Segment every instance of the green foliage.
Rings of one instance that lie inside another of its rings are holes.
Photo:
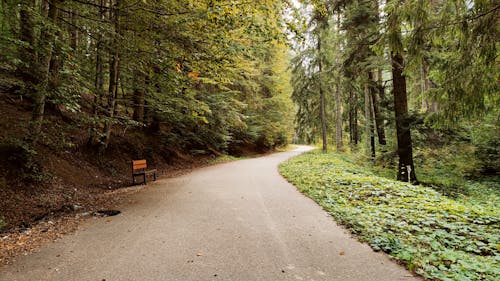
[[[21,89],[18,94],[27,93],[34,105],[33,124],[40,124],[54,111],[42,110],[47,105],[80,120],[88,133],[88,145],[97,146],[102,153],[123,127],[133,130],[143,129],[158,136],[163,145],[188,150],[216,150],[225,152],[231,144],[250,143],[269,149],[286,144],[291,137],[293,108],[289,98],[288,48],[284,43],[281,16],[285,5],[281,1],[269,0],[235,3],[231,1],[192,1],[188,4],[180,0],[154,1],[112,0],[108,1],[60,1],[40,2],[3,0],[0,9],[0,47],[4,52],[0,58],[0,71],[5,70],[20,80]],[[36,133],[31,130],[27,134],[42,135],[43,129]]]
[[[474,200],[454,200],[446,197],[430,188],[403,183],[377,176],[367,169],[353,163],[353,159],[341,154],[322,154],[315,152],[296,157],[280,165],[280,171],[288,180],[330,212],[336,220],[348,227],[364,241],[368,242],[375,250],[382,250],[406,264],[408,268],[430,279],[445,280],[497,280],[500,275],[498,264],[500,256],[500,230],[499,205],[483,205]]]

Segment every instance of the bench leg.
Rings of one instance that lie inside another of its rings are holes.
[[[145,173],[143,174],[144,184],[148,183],[147,182],[146,175]]]

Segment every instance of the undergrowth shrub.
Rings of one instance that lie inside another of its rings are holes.
[[[477,148],[475,152],[475,156],[481,162],[481,173],[488,175],[498,175],[500,172],[500,120],[490,120],[494,118],[489,116],[490,122],[481,122],[472,127],[472,142]]]

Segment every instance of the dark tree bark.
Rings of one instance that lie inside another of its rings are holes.
[[[70,45],[73,50],[73,51],[77,51],[79,41],[80,33],[80,32],[77,27],[76,29],[77,23],[77,17],[73,11],[70,11],[70,21],[72,25],[72,26],[67,27],[69,28],[70,38]]]
[[[325,154],[327,151],[327,134],[326,117],[325,100],[325,96],[322,84],[322,69],[321,48],[321,42],[319,34],[318,37],[318,41],[317,48],[319,56],[319,68],[318,77],[319,81],[320,103],[320,117],[321,121],[322,137],[322,150]]]
[[[336,145],[337,151],[341,151],[343,146],[342,135],[342,105],[340,89],[338,82],[336,85],[335,100],[336,112],[335,116],[336,120],[336,126],[335,133]]]
[[[370,87],[370,91],[372,107],[375,122],[378,139],[379,144],[382,145],[386,145],[386,139],[384,125],[384,120],[380,112],[380,108],[379,101],[377,96],[377,92],[379,89],[378,84],[374,81],[372,72],[369,72],[369,79],[372,84]],[[376,85],[378,86],[373,86]]]
[[[367,83],[371,82],[369,80],[365,85],[365,97],[364,101],[365,105],[365,134],[367,151],[370,153],[370,157],[375,160],[375,152],[374,129],[374,123],[372,110],[370,85]]]
[[[134,108],[133,115],[133,120],[139,122],[143,123],[144,121],[144,116],[145,112],[144,108],[145,104],[145,93],[146,79],[144,79],[144,75],[138,74],[136,78],[137,79],[136,84],[133,95],[133,110]]]
[[[425,111],[429,113],[433,113],[438,112],[438,104],[433,98],[426,95],[428,90],[432,88],[432,83],[430,79],[428,77],[428,66],[427,62],[425,58],[422,59],[421,72],[421,91],[422,107]]]
[[[120,55],[118,50],[119,48],[119,37],[121,37],[121,33],[119,19],[120,4],[120,0],[116,0],[115,2],[111,1],[111,19],[114,24],[114,28],[113,41],[111,50],[110,54],[109,75],[109,84],[107,98],[107,118],[105,122],[104,137],[102,142],[102,146],[101,151],[106,149],[109,145],[113,124],[113,120],[115,116],[115,111],[116,103],[118,92],[118,87],[120,71]]]
[[[62,46],[63,36],[62,30],[58,30],[55,35],[53,45],[53,49],[49,69],[49,74],[48,89],[50,93],[54,93],[58,88],[61,84],[61,71],[63,67],[64,63],[64,55]],[[56,15],[56,18],[53,18],[54,22],[60,23],[59,20],[59,15]],[[54,3],[61,3],[65,0],[60,0],[58,1],[54,1]],[[61,7],[58,7],[59,11]]]
[[[354,90],[350,90],[349,95],[349,122],[350,140],[350,144],[354,146],[358,144],[358,138],[359,140],[358,132],[357,107],[357,103],[356,96],[353,91]]]
[[[393,84],[393,91],[395,112],[397,139],[397,143],[398,147],[397,151],[399,159],[397,179],[401,181],[417,183],[416,173],[414,167],[412,148],[412,143],[410,127],[410,123],[408,115],[408,110],[406,86],[406,79],[403,74],[404,64],[404,58],[400,53],[391,52]]]
[[[88,145],[93,147],[99,143],[99,138],[98,133],[100,129],[100,124],[97,120],[101,113],[103,107],[102,103],[102,99],[104,95],[104,54],[103,50],[104,46],[103,38],[100,32],[97,32],[96,39],[96,59],[95,64],[94,99],[92,107],[92,114],[94,121],[90,129]],[[105,6],[104,0],[100,0],[99,17],[103,21],[105,17]]]

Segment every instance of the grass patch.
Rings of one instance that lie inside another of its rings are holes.
[[[373,171],[357,164],[352,157],[340,154],[312,152],[294,158],[280,165],[280,172],[303,192],[320,204],[326,210],[334,216],[337,221],[345,225],[363,241],[368,242],[373,249],[384,251],[407,265],[408,269],[413,270],[429,279],[448,280],[500,280],[500,206],[495,206],[478,204],[475,200],[464,202],[452,199],[428,187],[411,185],[375,175]]]
[[[215,158],[211,159],[206,162],[209,164],[219,164],[233,161],[245,159],[249,158],[247,157],[239,157],[228,155],[223,155]]]
[[[288,144],[288,145],[280,147],[278,147],[274,150],[277,152],[284,152],[291,151],[297,148],[299,146],[292,144]]]
[[[465,204],[480,205],[484,208],[489,208],[493,210],[500,205],[500,185],[498,177],[492,176],[484,176],[480,177],[473,175],[473,171],[477,171],[477,162],[472,156],[465,157],[461,155],[456,156],[451,152],[456,149],[467,150],[467,146],[455,147],[453,149],[445,148],[439,150],[435,149],[424,149],[418,150],[415,154],[415,165],[418,179],[421,185],[430,187],[442,194]],[[373,162],[364,155],[360,153],[349,153],[347,154],[337,155],[344,161],[352,165],[358,165],[361,169],[389,179],[395,179],[396,175],[396,164],[382,157],[377,159],[377,165],[373,165]]]

